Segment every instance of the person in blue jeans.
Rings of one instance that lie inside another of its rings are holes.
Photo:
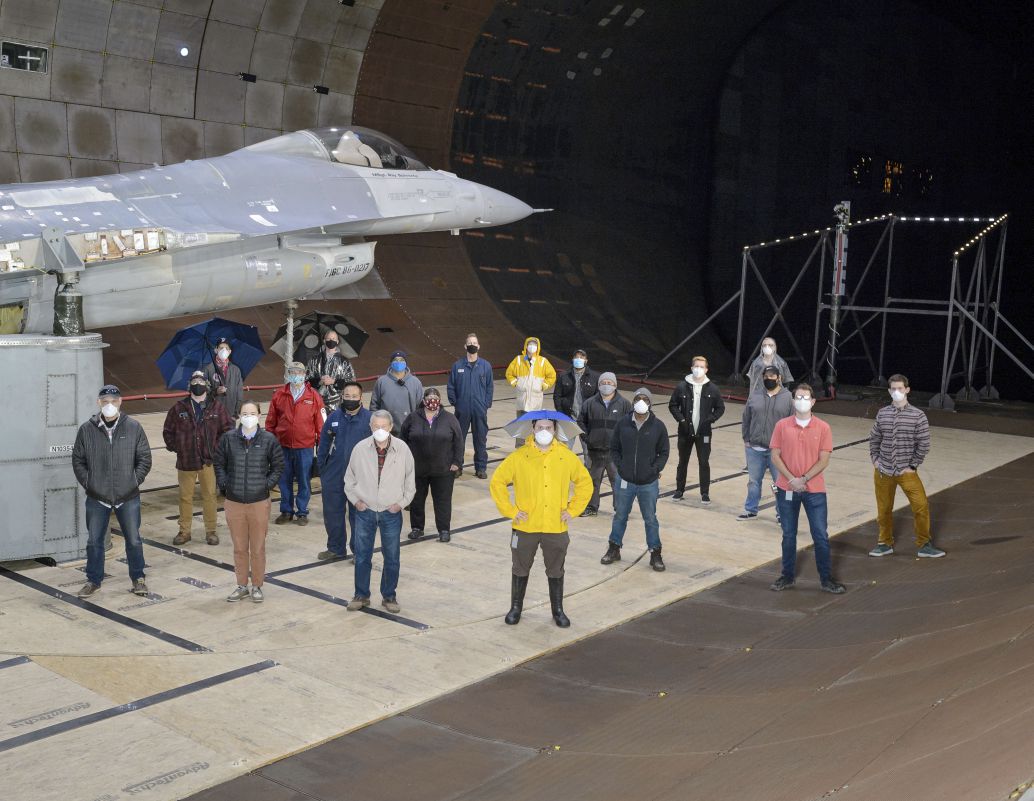
[[[478,356],[479,342],[476,333],[469,333],[465,343],[466,355],[453,365],[447,383],[447,398],[453,407],[465,442],[468,431],[472,431],[475,476],[480,479],[487,479],[487,441],[488,427],[487,410],[492,407],[494,386],[492,367],[488,361]],[[463,473],[462,464],[457,476]]]
[[[355,593],[347,608],[351,611],[358,611],[370,605],[370,581],[375,537],[379,529],[384,563],[380,585],[383,607],[392,614],[400,611],[396,593],[400,572],[400,537],[402,526],[402,509],[410,503],[416,492],[414,459],[406,443],[390,434],[394,422],[389,411],[378,410],[371,413],[370,429],[373,434],[355,445],[345,473],[344,486],[349,502],[355,506],[354,551]]]
[[[349,527],[353,533],[351,547],[354,552],[354,535],[356,523],[355,507],[348,503],[344,488],[344,476],[355,444],[369,436],[371,412],[362,406],[362,386],[354,381],[348,381],[342,386],[340,406],[330,413],[321,431],[317,456],[322,490],[324,523],[327,535],[327,548],[316,556],[320,561],[346,557],[349,547],[346,543]]]
[[[744,408],[741,423],[741,431],[745,449],[748,474],[748,488],[743,512],[736,518],[740,521],[752,520],[758,516],[764,476],[767,470],[771,473],[773,488],[777,480],[776,469],[771,460],[770,443],[776,422],[794,414],[792,394],[781,383],[780,372],[778,366],[772,365],[763,368],[761,388],[750,395]],[[777,508],[776,519],[780,523],[780,515]]]
[[[617,469],[619,478],[614,488],[615,513],[606,554],[601,559],[601,563],[607,565],[619,560],[628,518],[633,502],[637,500],[644,520],[651,567],[658,572],[665,570],[656,509],[659,492],[659,477],[669,457],[670,447],[666,428],[651,410],[652,394],[648,388],[642,386],[634,393],[632,412],[618,422],[611,439],[611,458]]]
[[[86,575],[88,582],[78,591],[78,597],[87,598],[99,590],[104,577],[105,538],[113,511],[124,539],[128,567],[134,593],[143,596],[148,594],[145,578],[145,565],[141,538],[139,533],[141,518],[140,487],[152,466],[151,450],[145,433],[139,422],[121,413],[122,396],[119,389],[112,384],[101,387],[98,399],[99,413],[80,426],[73,449],[72,458],[73,472],[86,494],[85,509],[88,534]]]

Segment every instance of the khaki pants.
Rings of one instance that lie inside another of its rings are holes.
[[[525,577],[529,575],[537,550],[541,544],[547,578],[563,578],[565,560],[569,542],[569,533],[530,533],[512,530],[511,550],[512,554],[512,573],[516,576]]]
[[[234,564],[237,583],[241,586],[248,586],[249,566],[253,587],[259,587],[263,585],[266,564],[265,545],[271,506],[270,499],[246,504],[226,500],[224,504],[226,518],[234,548]]]
[[[894,541],[893,528],[893,508],[896,490],[899,485],[908,498],[914,518],[914,527],[917,547],[921,548],[930,541],[930,520],[928,499],[922,482],[917,472],[903,474],[895,476],[886,475],[874,469],[874,482],[879,528],[879,544],[893,546]]]
[[[187,535],[191,534],[195,484],[200,483],[204,525],[206,534],[215,532],[217,520],[217,493],[215,473],[212,465],[206,465],[199,471],[177,471],[179,486],[179,532]]]

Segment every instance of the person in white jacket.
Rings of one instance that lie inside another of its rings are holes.
[[[344,479],[345,494],[356,510],[354,541],[355,591],[347,609],[355,612],[369,605],[373,547],[378,528],[384,560],[380,586],[383,607],[390,613],[400,612],[396,594],[400,570],[400,538],[403,521],[402,511],[411,501],[415,493],[415,467],[411,451],[403,441],[391,435],[393,420],[389,411],[377,410],[372,413],[370,424],[372,436],[357,443],[352,452]]]

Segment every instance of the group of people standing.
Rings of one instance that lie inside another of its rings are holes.
[[[272,488],[280,488],[279,524],[307,525],[313,471],[320,475],[327,543],[318,560],[339,560],[354,555],[355,587],[349,610],[369,607],[373,549],[379,531],[384,562],[380,585],[381,605],[396,614],[403,510],[410,512],[410,539],[424,539],[426,497],[432,495],[436,539],[450,542],[453,485],[463,470],[465,436],[473,431],[475,476],[487,479],[487,414],[493,403],[492,366],[479,355],[479,339],[471,332],[447,380],[447,398],[455,413],[446,410],[438,388],[423,388],[402,351],[393,352],[388,370],[374,385],[369,409],[362,406],[363,391],[332,330],[309,363],[288,363],[285,384],[274,393],[261,429],[259,403],[241,401],[242,385],[229,342],[218,343],[213,364],[191,376],[187,396],[171,406],[163,428],[165,446],[175,453],[179,487],[179,530],[172,543],[182,546],[191,540],[194,487],[200,485],[206,543],[216,545],[216,496],[221,493],[233,544],[237,586],[226,600],[261,602]],[[539,547],[543,551],[553,617],[558,626],[570,625],[563,608],[563,578],[570,520],[598,515],[604,473],[612,486],[614,515],[603,565],[619,562],[631,507],[639,504],[652,570],[665,571],[657,513],[661,475],[670,456],[668,429],[654,412],[652,390],[639,386],[628,400],[619,393],[616,374],[591,370],[585,350],[574,351],[570,369],[558,375],[531,336],[507,369],[518,413],[528,422],[516,435],[519,445],[496,469],[488,489],[498,508],[512,523],[511,607],[505,622],[519,623],[531,567]],[[808,518],[822,590],[839,594],[845,588],[833,578],[826,522],[826,491],[823,474],[833,449],[831,427],[814,415],[815,393],[803,382],[788,390],[791,374],[768,337],[748,373],[751,388],[741,422],[748,477],[742,522],[758,518],[765,472],[771,474],[782,538],[782,569],[773,591],[794,586],[798,518],[802,506]],[[121,412],[121,394],[116,386],[104,385],[98,397],[99,414],[81,426],[72,455],[76,476],[87,491],[88,560],[84,599],[98,590],[103,577],[104,536],[111,513],[117,515],[124,538],[133,592],[146,595],[140,523],[139,487],[151,467],[150,447],[140,424]],[[944,556],[931,542],[928,503],[917,470],[930,449],[929,427],[924,413],[907,403],[908,379],[897,374],[890,379],[891,405],[880,410],[869,437],[881,536],[870,556],[893,554],[892,510],[895,490],[902,486],[914,510],[918,556]],[[696,450],[701,504],[709,504],[709,460],[714,426],[725,412],[724,397],[708,377],[708,359],[697,355],[667,403],[676,424],[678,459],[673,500],[684,499],[689,459]],[[545,394],[553,387],[554,413],[543,410]]]

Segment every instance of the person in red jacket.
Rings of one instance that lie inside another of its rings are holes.
[[[279,480],[280,499],[280,514],[274,523],[281,525],[295,519],[298,525],[308,525],[308,503],[311,496],[310,476],[314,452],[324,420],[324,406],[321,395],[305,382],[306,366],[300,362],[291,362],[287,367],[287,383],[274,394],[267,413],[265,429],[275,435],[283,450],[285,468]],[[297,480],[297,493],[293,487]]]

